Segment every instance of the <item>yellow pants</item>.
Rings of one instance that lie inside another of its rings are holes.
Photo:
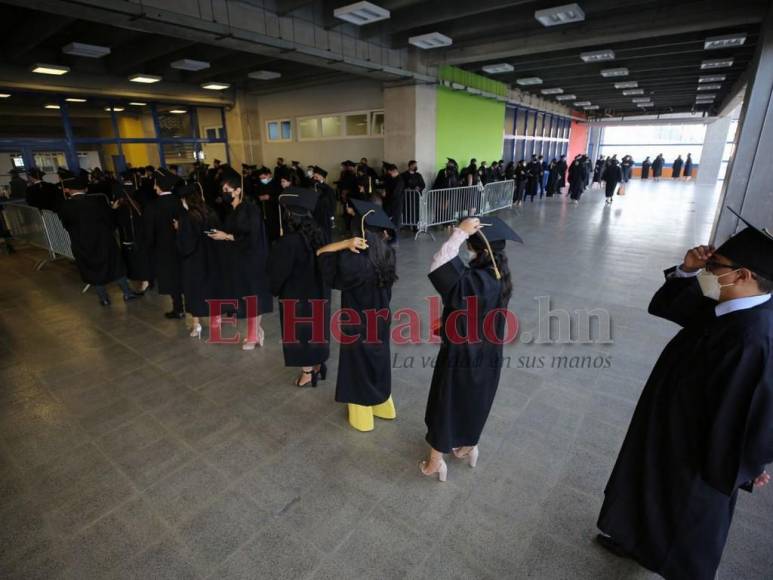
[[[372,431],[374,428],[374,417],[391,420],[396,418],[396,411],[391,395],[387,400],[380,404],[372,406],[366,406],[354,404],[348,404],[348,417],[350,425],[355,429],[364,432]]]

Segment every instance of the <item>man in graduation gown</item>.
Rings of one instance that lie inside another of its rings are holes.
[[[87,194],[88,181],[80,175],[62,180],[63,190],[68,199],[61,204],[59,216],[70,237],[72,252],[83,282],[94,286],[102,305],[107,306],[111,303],[105,287],[108,283],[116,282],[122,290],[125,302],[139,297],[129,289],[121,254],[115,235],[116,223],[108,198],[102,194]]]
[[[557,192],[558,194],[562,193],[562,189],[566,186],[566,174],[568,167],[565,155],[561,155],[557,167],[558,175]]]
[[[262,167],[257,170],[258,180],[253,186],[254,198],[260,207],[265,223],[265,227],[269,245],[280,237],[279,208],[277,200],[281,187],[279,183],[280,177],[274,175],[273,177],[270,169],[266,167]],[[280,170],[281,175],[289,179],[291,174],[285,170]]]
[[[439,170],[433,185],[433,189],[438,189],[451,188],[460,186],[460,177],[458,171],[458,164],[453,158],[447,158],[447,162],[445,167]]]
[[[420,191],[424,190],[426,186],[422,175],[417,170],[417,160],[410,160],[408,164],[408,169],[401,174],[406,188]]]
[[[155,185],[156,199],[149,203],[145,209],[144,220],[144,237],[145,245],[154,263],[157,280],[158,293],[170,295],[172,302],[172,310],[164,314],[168,318],[185,318],[182,296],[181,256],[178,251],[174,222],[179,219],[179,215],[182,210],[181,198],[171,192],[181,181],[176,174],[164,169],[158,169],[155,173]]]
[[[399,244],[399,232],[402,225],[402,217],[404,198],[405,183],[402,177],[399,173],[397,166],[388,162],[385,167],[389,180],[385,180],[385,187],[384,210],[390,218],[395,227],[392,242],[395,246]]]
[[[45,173],[41,170],[37,168],[32,168],[27,172],[28,178],[28,183],[25,193],[25,198],[28,205],[35,207],[41,210],[50,210],[58,213],[64,201],[64,197],[61,188],[52,183],[46,182],[43,179]]]
[[[319,193],[316,207],[313,212],[316,221],[320,226],[323,232],[325,243],[331,243],[335,227],[336,197],[335,190],[325,181],[328,175],[327,171],[318,166],[314,166],[312,176],[313,189]]]
[[[677,159],[673,162],[672,167],[672,178],[675,179],[681,177],[681,172],[683,164],[684,163],[681,155],[678,155]]]
[[[773,287],[773,236],[750,225],[717,248],[703,245],[688,251],[681,266],[666,270],[666,282],[654,296],[648,311],[683,327],[662,352],[643,391],[607,487],[599,521],[598,543],[618,555],[630,557],[669,580],[713,580],[725,545],[739,489],[750,491],[769,482],[765,467],[773,458],[773,306],[770,293]]]

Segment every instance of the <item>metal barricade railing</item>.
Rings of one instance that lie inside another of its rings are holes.
[[[69,235],[63,226],[59,218],[54,212],[47,210],[40,210],[23,202],[7,202],[2,205],[5,222],[14,240],[23,242],[42,249],[48,253],[48,257],[37,263],[35,267],[38,271],[49,262],[61,257],[73,259]]]
[[[42,210],[42,217],[46,232],[50,251],[59,256],[74,259],[69,235],[58,216],[55,212],[48,210]]]
[[[406,226],[417,227],[421,220],[421,206],[422,192],[417,189],[406,189],[404,191],[402,211],[402,225]]]
[[[511,207],[513,203],[513,199],[515,184],[513,180],[490,182],[484,186],[482,207],[480,213],[485,214],[495,211]]]

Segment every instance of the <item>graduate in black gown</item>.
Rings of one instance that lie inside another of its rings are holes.
[[[127,277],[131,280],[141,282],[141,293],[147,288],[153,277],[149,254],[145,245],[144,232],[144,220],[143,209],[136,198],[137,191],[132,180],[124,180],[114,185],[114,197],[113,208],[115,212],[122,254],[126,269]]]
[[[558,175],[557,194],[561,194],[563,189],[566,185],[566,174],[568,167],[565,155],[561,155],[557,167]]]
[[[115,281],[121,288],[125,302],[139,297],[129,287],[120,251],[115,236],[116,223],[112,208],[107,197],[102,194],[87,194],[88,181],[84,177],[74,176],[62,180],[63,191],[67,198],[61,205],[59,215],[63,225],[69,234],[73,256],[83,282],[94,286],[102,305],[107,306],[111,303],[105,286]]]
[[[681,177],[681,172],[684,162],[680,154],[677,158],[672,165],[672,179],[676,179]]]
[[[318,166],[313,166],[311,179],[314,190],[319,193],[316,207],[313,212],[315,219],[320,227],[326,243],[331,243],[335,226],[336,200],[336,195],[335,191],[326,181],[328,175],[327,171]]]
[[[319,193],[313,190],[289,187],[277,198],[282,212],[282,237],[273,244],[269,253],[268,268],[272,294],[279,299],[280,324],[282,329],[282,341],[285,366],[301,368],[301,373],[294,383],[299,387],[310,385],[315,388],[319,379],[325,379],[327,372],[326,362],[329,358],[330,290],[325,284],[316,257],[316,252],[326,244],[325,237],[313,214],[318,203]],[[286,325],[285,317],[300,320],[297,324]],[[313,326],[307,320],[315,316]]]
[[[656,182],[660,179],[664,165],[664,159],[662,154],[658,154],[655,159],[652,163],[652,169],[653,178]]]
[[[207,236],[207,232],[221,227],[220,221],[214,210],[205,203],[203,191],[198,182],[180,188],[183,209],[176,220],[177,238],[177,247],[181,260],[182,287],[185,298],[185,311],[192,316],[191,338],[201,338],[202,331],[201,318],[210,316],[210,306],[208,300],[221,298],[223,294],[222,281],[222,273],[216,242]]]
[[[58,213],[65,199],[61,188],[54,184],[43,180],[45,174],[42,170],[33,167],[27,171],[28,180],[28,184],[25,191],[25,198],[28,205],[35,207],[41,210],[49,210]]]
[[[527,180],[527,172],[525,162],[522,158],[518,162],[514,170],[515,187],[514,190],[514,202],[517,208],[523,204],[526,188]]]
[[[167,318],[184,319],[185,315],[182,297],[181,261],[177,246],[174,225],[182,209],[180,198],[171,192],[181,182],[177,175],[165,169],[157,169],[154,176],[155,199],[147,204],[144,215],[144,235],[145,245],[153,262],[153,267],[157,277],[157,293],[170,295],[172,302],[172,310],[164,314]]]
[[[533,203],[534,199],[538,192],[542,174],[542,169],[541,164],[537,159],[537,155],[532,155],[532,161],[526,166],[527,186],[526,194],[530,197]]]
[[[505,248],[506,240],[523,241],[510,227],[498,218],[487,216],[481,219],[468,218],[461,222],[433,259],[429,276],[430,280],[442,299],[444,308],[439,332],[442,342],[435,364],[425,416],[427,430],[426,441],[431,447],[428,459],[419,465],[425,476],[437,473],[441,482],[446,480],[447,467],[442,455],[453,452],[457,458],[466,458],[474,468],[478,457],[478,442],[485,425],[495,397],[501,372],[503,347],[505,336],[505,316],[489,314],[496,309],[506,309],[512,292],[512,284]],[[460,248],[465,242],[474,255],[467,267],[459,256]],[[478,321],[471,328],[469,320]],[[460,312],[466,312],[466,316],[457,317]]]
[[[598,183],[600,187],[603,173],[606,163],[604,156],[600,156],[595,163],[593,173],[592,182],[594,185]]]
[[[208,235],[220,244],[226,244],[225,251],[219,252],[224,260],[223,266],[225,288],[224,297],[237,301],[238,306],[237,313],[238,318],[247,320],[247,334],[242,345],[242,350],[254,350],[257,345],[262,346],[264,341],[264,332],[261,325],[261,316],[273,311],[273,302],[267,270],[268,246],[265,223],[259,206],[244,199],[241,175],[231,168],[223,169],[221,181],[224,201],[230,204],[232,209],[227,216],[222,230],[214,229]]]
[[[614,196],[619,190],[618,186],[622,186],[623,178],[623,172],[621,167],[618,163],[617,159],[612,158],[604,171],[602,178],[605,183],[605,202],[608,206],[613,203]]]
[[[355,236],[323,247],[317,253],[320,266],[326,285],[341,291],[341,307],[355,313],[360,320],[341,328],[339,361],[335,401],[347,404],[349,424],[358,431],[371,431],[374,427],[374,418],[395,419],[396,413],[391,394],[390,328],[391,324],[390,303],[393,283],[397,280],[395,250],[387,243],[388,233],[394,231],[394,225],[380,207],[372,203],[359,200],[352,200],[356,213],[352,220]],[[375,312],[380,312],[385,316],[371,316]]]
[[[385,180],[384,203],[384,210],[390,218],[395,227],[395,234],[392,243],[396,246],[399,242],[399,233],[402,226],[402,216],[405,192],[405,182],[400,174],[396,165],[389,163],[385,163],[385,167],[386,175]],[[386,182],[386,177],[389,177],[389,183]]]
[[[693,165],[693,161],[690,153],[688,153],[687,157],[684,163],[683,176],[686,180],[690,179],[692,175]]]
[[[546,197],[551,197],[557,192],[558,188],[558,182],[559,178],[558,171],[558,162],[554,159],[552,159],[548,166],[548,175],[547,182],[545,190],[546,193]]]
[[[750,225],[715,250],[712,246],[700,246],[688,251],[681,266],[666,270],[666,281],[649,304],[649,312],[682,327],[662,352],[642,392],[609,482],[598,522],[600,544],[617,555],[630,557],[668,580],[714,580],[726,541],[739,489],[750,492],[770,482],[765,466],[773,460],[773,306],[770,293],[773,288],[773,236]]]
[[[272,176],[271,170],[266,167],[262,167],[257,170],[258,180],[254,187],[256,199],[265,223],[266,236],[269,244],[280,237],[279,218],[279,207],[277,202],[277,198],[281,190],[280,181],[284,177],[291,183],[291,175],[289,171],[284,170],[280,171],[282,177]],[[287,168],[283,164],[281,167]]]
[[[573,205],[578,205],[585,188],[586,180],[586,167],[579,155],[577,156],[570,166],[568,171],[569,189],[569,194]]]
[[[650,174],[650,170],[651,164],[649,155],[648,155],[642,163],[641,172],[641,180],[645,180],[649,179]]]
[[[461,185],[466,185],[461,183],[458,168],[458,163],[453,158],[447,158],[446,166],[440,169],[433,183],[432,189],[440,189],[457,187]]]

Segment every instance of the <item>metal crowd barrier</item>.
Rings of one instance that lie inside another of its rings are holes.
[[[54,212],[47,210],[42,210],[29,206],[23,202],[12,201],[3,203],[2,208],[6,224],[14,240],[24,242],[44,250],[48,253],[48,257],[35,264],[35,270],[40,270],[48,263],[60,257],[73,258],[69,236],[58,217]]]
[[[485,214],[502,209],[508,208],[512,206],[513,202],[515,182],[511,180],[487,183],[483,192],[483,198],[481,214]]]
[[[419,226],[421,219],[422,190],[414,189],[406,189],[404,192],[402,212],[402,225],[406,226],[417,227]]]

